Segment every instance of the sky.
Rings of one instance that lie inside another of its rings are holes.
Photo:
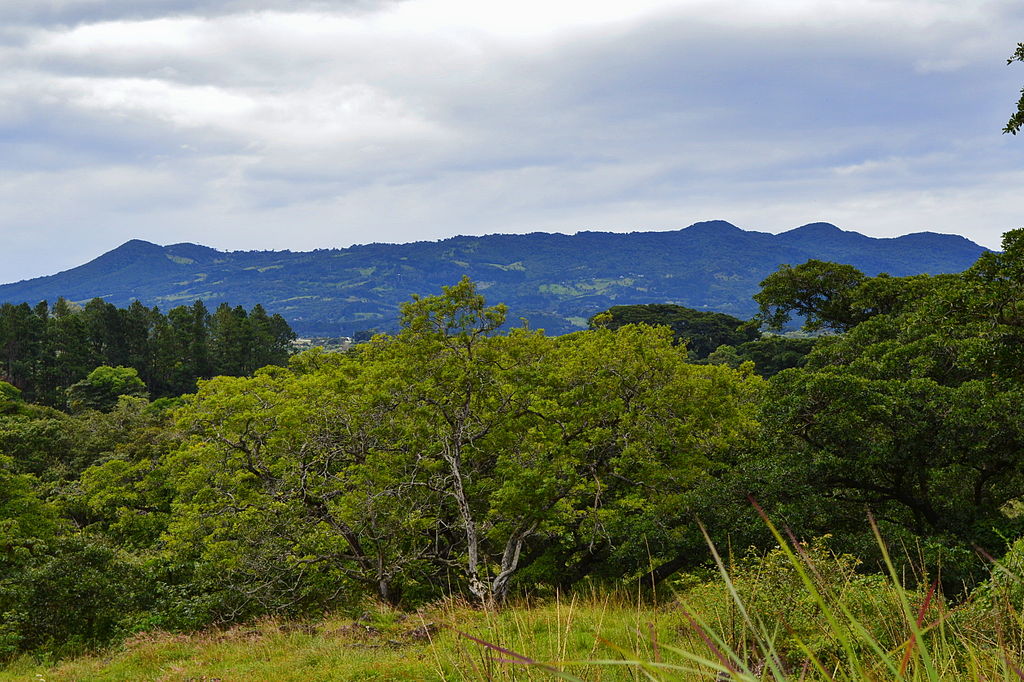
[[[1024,64],[1005,64],[1024,34],[1024,3],[1015,0],[491,0],[2,0],[0,18],[0,283],[46,275],[81,264],[135,237],[161,244],[196,242],[224,250],[333,248],[371,242],[401,242],[493,233],[671,230],[703,220],[724,219],[745,229],[778,232],[820,220],[879,238],[923,231],[960,234],[994,249],[1004,231],[1024,226],[1024,137],[1000,134],[1024,86]]]

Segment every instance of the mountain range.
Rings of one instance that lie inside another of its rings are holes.
[[[796,265],[812,258],[852,264],[870,276],[883,272],[896,276],[958,272],[970,266],[986,249],[962,237],[924,232],[893,238],[873,238],[826,223],[812,223],[780,234],[746,231],[724,221],[709,221],[673,231],[618,233],[585,231],[570,235],[544,233],[459,236],[438,241],[401,244],[371,244],[306,252],[276,251],[221,251],[188,242],[165,246],[134,239],[83,265],[56,274],[0,286],[0,302],[30,303],[62,297],[81,303],[97,296],[121,307],[135,299],[163,310],[201,298],[211,308],[222,302],[249,307],[260,302],[269,312],[282,314],[301,336],[340,336],[371,329],[394,330],[400,305],[414,294],[431,295],[468,274],[491,303],[507,303],[510,321],[526,318],[532,326],[558,335],[585,327],[588,317],[613,305],[667,302],[749,318],[757,310],[751,296],[758,291],[760,281],[782,264]]]

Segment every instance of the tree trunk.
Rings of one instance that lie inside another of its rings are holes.
[[[446,448],[444,459],[448,464],[453,476],[453,492],[465,531],[467,544],[467,560],[466,573],[469,590],[479,601],[483,605],[488,605],[490,600],[489,588],[485,582],[480,580],[479,573],[479,543],[476,526],[464,488],[461,470],[461,459],[458,450],[452,452]]]
[[[492,597],[495,602],[503,602],[507,596],[511,577],[518,567],[523,542],[537,528],[537,522],[535,521],[528,526],[517,530],[508,538],[503,554],[499,573],[493,580],[491,589]]]

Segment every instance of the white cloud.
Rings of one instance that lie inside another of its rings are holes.
[[[0,230],[12,253],[0,280],[42,273],[79,263],[74,258],[136,236],[167,243],[191,239],[223,248],[306,248],[500,231],[673,228],[704,218],[725,218],[747,227],[781,230],[819,219],[878,234],[930,229],[959,231],[987,241],[1017,218],[1004,185],[1020,166],[1022,147],[998,136],[1024,76],[1004,66],[1022,10],[1015,3],[930,0],[641,0],[630,3],[589,0],[328,2],[153,0],[149,2],[18,0],[0,6],[0,69]],[[41,246],[61,233],[68,261]]]

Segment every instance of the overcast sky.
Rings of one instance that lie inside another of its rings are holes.
[[[674,230],[700,220],[725,219],[745,229],[777,232],[821,220],[877,237],[931,231],[961,234],[995,248],[1003,231],[1024,225],[1024,138],[1000,134],[1024,85],[1024,65],[1005,62],[1024,35],[1024,2],[1008,0],[515,0],[2,0],[0,12],[0,281],[7,282],[74,267],[134,237],[164,244],[189,241],[224,249],[307,249],[501,232]]]

